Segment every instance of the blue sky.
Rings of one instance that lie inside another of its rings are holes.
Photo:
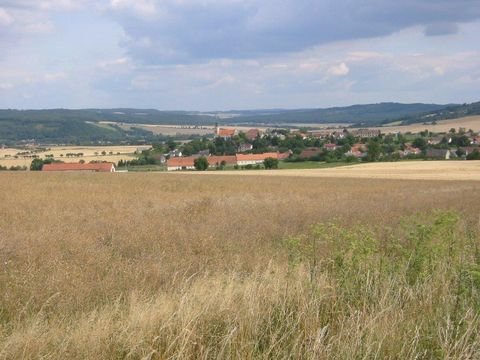
[[[323,107],[388,101],[442,103],[479,101],[480,94],[480,0],[282,0],[0,0],[0,108],[48,108],[127,107],[190,110],[208,110]]]

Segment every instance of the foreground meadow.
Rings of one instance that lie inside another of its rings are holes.
[[[431,358],[472,359],[480,355],[480,301],[479,182],[274,177],[188,176],[180,174],[120,174],[36,173],[0,173],[0,358],[91,359],[308,358],[393,358],[400,359]]]

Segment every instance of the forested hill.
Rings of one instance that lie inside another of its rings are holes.
[[[460,118],[467,116],[480,115],[480,102],[474,102],[476,103],[457,105],[450,105],[434,111],[430,111],[418,114],[413,114],[404,116],[397,119],[397,121],[401,121],[401,125],[407,125],[417,123],[431,122],[435,121]],[[390,120],[385,120],[382,124],[386,124],[390,122]]]
[[[273,124],[296,123],[329,123],[336,122],[376,124],[386,120],[390,120],[408,116],[418,115],[428,112],[444,109],[448,105],[426,104],[420,104],[380,103],[378,104],[356,105],[344,107],[336,107],[321,109],[303,109],[289,110],[281,109],[198,112],[176,111],[161,111],[153,109],[88,109],[74,110],[62,109],[40,110],[0,110],[0,121],[10,120],[33,121],[37,122],[50,121],[85,121],[94,122],[107,121],[123,123],[152,124],[183,124],[194,125],[211,124],[220,118],[222,123],[256,123]]]
[[[198,112],[176,111],[161,111],[153,109],[89,109],[73,110],[63,109],[41,110],[0,110],[0,144],[7,144],[22,141],[35,140],[36,142],[53,143],[122,142],[136,140],[152,141],[153,133],[137,128],[127,130],[119,124],[213,125],[216,121],[223,125],[241,124],[275,126],[316,123],[344,123],[370,126],[399,120],[405,124],[430,121],[480,114],[480,102],[472,104],[454,105],[384,103],[320,109],[304,109],[290,110],[280,109]],[[100,122],[111,122],[109,126]]]
[[[276,111],[272,110],[268,112],[246,113],[240,113],[240,116],[234,117],[232,121],[247,123],[282,124],[287,123],[344,123],[373,125],[386,121],[393,120],[410,115],[416,115],[443,109],[448,105],[426,104],[419,103],[411,104],[389,103],[380,103],[378,104],[355,105],[344,107],[336,107],[321,109],[280,110]]]

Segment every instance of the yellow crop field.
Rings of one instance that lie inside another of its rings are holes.
[[[0,166],[4,166],[8,167],[15,166],[25,166],[29,167],[32,160],[31,155],[35,154],[40,158],[45,159],[47,155],[53,155],[54,159],[66,162],[78,162],[83,159],[85,162],[96,161],[104,161],[117,163],[121,160],[131,160],[137,157],[133,154],[140,148],[137,146],[53,146],[45,151],[37,151],[26,154],[24,153],[35,149],[26,149],[8,148],[0,149]],[[81,154],[81,156],[69,156],[66,154]],[[103,151],[107,155],[102,155]]]
[[[404,126],[393,126],[377,127],[374,129],[378,129],[383,133],[395,133],[399,132],[403,133],[407,132],[418,133],[422,131],[427,130],[437,133],[444,132],[444,133],[448,132],[453,128],[458,131],[459,128],[465,128],[468,132],[469,128],[476,132],[480,131],[480,116],[470,116],[461,118],[437,121],[436,125],[428,124],[415,124]]]
[[[480,234],[480,181],[395,180],[298,176],[218,176],[208,172],[201,176],[159,173],[83,173],[1,172],[0,181],[0,359],[39,358],[62,359],[246,359],[452,358],[475,359],[480,351],[479,317],[480,287],[478,283]]]
[[[401,162],[388,162],[368,163],[337,167],[331,168],[313,169],[264,170],[220,171],[212,172],[216,175],[259,176],[304,177],[339,178],[389,179],[432,180],[480,180],[480,161],[403,161]],[[194,175],[205,175],[205,173],[199,172],[183,172],[183,174]]]

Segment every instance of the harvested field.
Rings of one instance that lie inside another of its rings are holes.
[[[69,359],[258,359],[435,358],[475,358],[480,350],[479,318],[480,288],[474,277],[478,265],[480,194],[480,181],[434,181],[301,177],[249,176],[245,177],[149,173],[133,174],[6,172],[0,175],[0,359],[34,358]]]
[[[130,160],[135,159],[134,153],[138,148],[138,146],[52,146],[46,151],[35,152],[31,154],[19,155],[20,154],[28,151],[32,151],[34,149],[29,150],[13,148],[0,149],[0,165],[8,167],[15,166],[30,166],[32,159],[29,155],[37,154],[40,158],[45,159],[47,155],[53,155],[54,160],[60,160],[66,162],[78,162],[83,159],[85,162],[96,161],[104,161],[117,163],[121,160]],[[83,153],[83,156],[66,157],[68,153],[73,154]],[[102,155],[102,151],[106,153],[106,155]]]
[[[259,176],[313,177],[334,178],[353,178],[376,179],[399,179],[422,180],[480,180],[480,161],[405,161],[401,162],[388,162],[370,163],[351,165],[332,168],[315,169],[262,170],[228,171],[217,171],[211,173],[218,175]],[[185,172],[182,174],[205,175],[205,173],[197,172]]]
[[[458,131],[461,126],[467,130],[471,129],[476,132],[480,131],[480,116],[470,116],[461,118],[437,121],[437,124],[433,125],[429,124],[426,125],[422,124],[413,124],[405,126],[393,126],[377,127],[374,129],[378,129],[383,133],[396,133],[398,132],[403,133],[407,132],[418,133],[427,129],[432,132],[438,133],[442,132],[446,133],[452,128]]]

